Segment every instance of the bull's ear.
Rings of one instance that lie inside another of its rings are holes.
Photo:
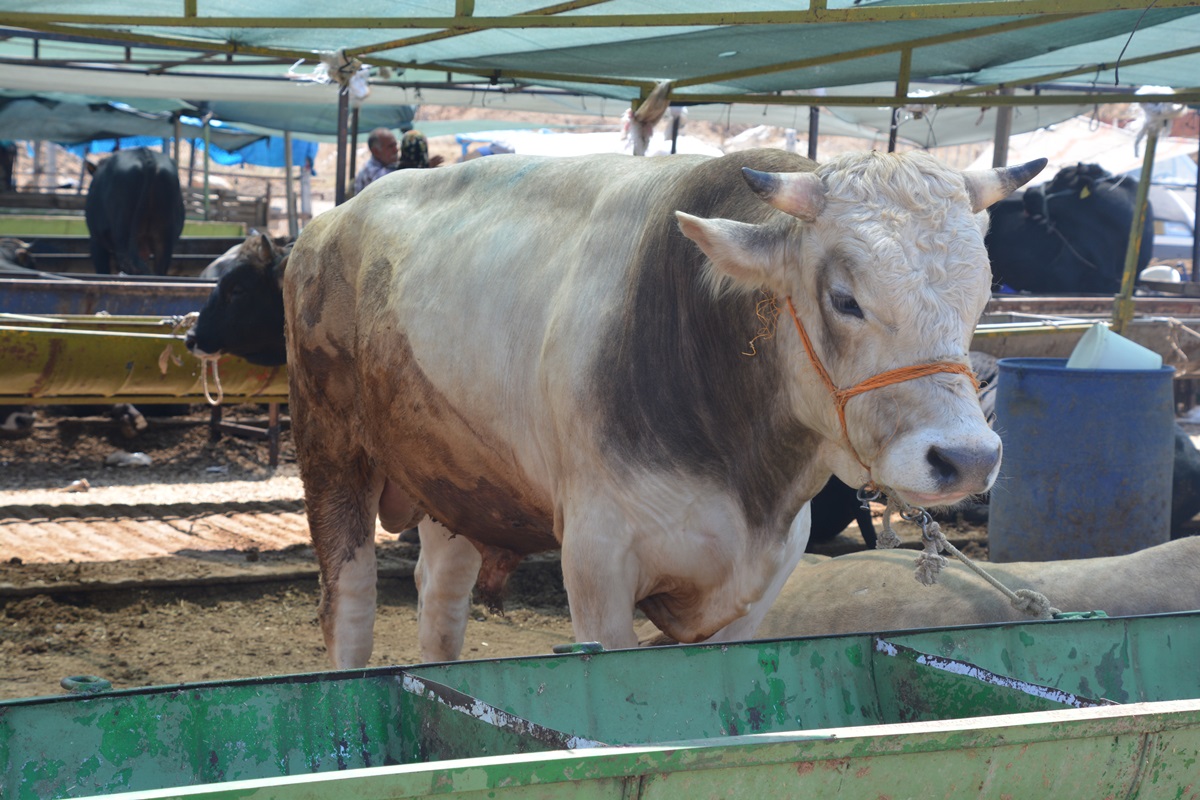
[[[275,259],[275,252],[274,247],[269,237],[263,234],[259,234],[250,238],[247,243],[250,249],[248,257],[256,263],[263,266],[273,266]]]
[[[84,164],[85,168],[89,175],[94,175],[98,167],[93,163],[85,159]]]
[[[826,201],[825,187],[821,179],[815,173],[779,173],[763,172],[743,166],[742,171],[747,184],[766,202],[782,211],[805,221],[814,221],[824,208]]]
[[[776,288],[779,283],[780,261],[777,244],[781,239],[771,227],[746,223],[725,219],[704,219],[676,210],[677,221],[683,234],[697,244],[708,257],[717,273],[742,289]]]

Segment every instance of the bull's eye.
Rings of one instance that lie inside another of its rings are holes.
[[[847,293],[839,292],[835,292],[831,294],[831,303],[834,309],[842,315],[855,317],[860,319],[864,318],[863,311],[853,296]]]

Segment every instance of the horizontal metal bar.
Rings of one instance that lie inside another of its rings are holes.
[[[971,108],[1009,106],[1023,107],[1091,104],[1098,99],[1084,91],[1078,94],[1030,95],[990,95],[986,97],[953,97],[945,95],[914,97],[830,95],[724,94],[713,93],[673,95],[671,99],[673,105],[716,104],[777,105],[782,106],[864,107],[921,106],[929,108],[948,107],[966,107]],[[1200,103],[1200,87],[1183,89],[1173,94],[1155,94],[1137,95],[1131,91],[1099,94],[1103,103]]]

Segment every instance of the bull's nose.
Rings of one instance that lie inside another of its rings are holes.
[[[970,492],[979,492],[987,489],[992,475],[1000,460],[1001,448],[998,443],[993,446],[970,447],[958,448],[934,445],[929,448],[926,458],[940,486],[947,490],[956,490]]]

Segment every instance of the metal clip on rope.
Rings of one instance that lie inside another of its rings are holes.
[[[859,488],[856,493],[856,498],[860,504],[860,508],[864,510],[870,510],[870,502],[877,501],[882,497],[882,493],[873,484],[869,483]]]

